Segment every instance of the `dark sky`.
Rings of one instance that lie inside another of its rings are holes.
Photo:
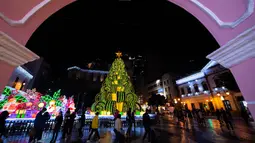
[[[54,14],[49,18],[37,29],[28,42],[26,46],[40,56],[44,57],[48,63],[52,66],[55,77],[60,76],[67,67],[76,65],[85,67],[87,61],[99,58],[112,62],[115,57],[114,53],[118,50],[125,52],[136,54],[140,53],[147,57],[148,65],[148,79],[153,80],[159,77],[165,72],[169,71],[181,74],[189,74],[202,68],[208,61],[205,57],[210,53],[219,47],[216,41],[202,24],[193,16],[181,8],[169,2],[163,0],[135,1],[130,2],[124,1],[114,1],[80,0],[69,5]]]

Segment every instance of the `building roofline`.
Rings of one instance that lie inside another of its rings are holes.
[[[107,74],[110,72],[108,71],[97,70],[83,69],[77,66],[74,66],[72,67],[67,68],[67,70],[70,70],[75,69],[83,72],[96,73]]]

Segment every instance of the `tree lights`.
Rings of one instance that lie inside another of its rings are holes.
[[[97,94],[95,98],[95,102],[92,106],[92,111],[97,112],[101,112],[101,114],[108,113],[113,113],[116,109],[120,111],[121,112],[126,112],[130,107],[132,110],[136,110],[137,103],[138,99],[135,93],[134,92],[133,86],[131,82],[125,69],[125,65],[122,59],[121,58],[122,54],[121,52],[117,52],[116,54],[117,58],[113,62],[108,75],[103,83],[99,93]]]

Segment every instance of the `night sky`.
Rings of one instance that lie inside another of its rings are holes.
[[[189,74],[201,69],[209,60],[204,57],[219,47],[216,41],[203,25],[193,16],[181,8],[169,2],[160,0],[154,0],[134,2],[122,1],[112,1],[83,0],[72,3],[51,16],[36,30],[28,42],[26,46],[40,56],[45,58],[47,62],[51,65],[55,78],[61,77],[68,67],[77,65],[84,68],[88,62],[99,58],[107,61],[111,63],[115,57],[115,53],[118,49],[124,53],[141,54],[146,57],[148,66],[147,71],[148,75],[147,78],[149,81],[157,78],[166,72],[174,72],[181,75]]]

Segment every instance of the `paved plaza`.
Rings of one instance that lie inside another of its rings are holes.
[[[157,139],[157,142],[164,142],[181,143],[179,142],[188,143],[231,143],[240,143],[238,142],[250,143],[255,142],[255,131],[252,123],[249,127],[245,125],[243,121],[239,119],[234,120],[234,127],[235,127],[234,131],[228,131],[226,127],[221,127],[216,119],[207,119],[207,127],[200,127],[195,121],[193,126],[189,125],[185,128],[181,125],[177,126],[173,119],[165,116],[160,120],[160,124],[152,127],[155,131]],[[87,128],[85,128],[84,133],[84,137],[81,139],[78,138],[77,130],[74,129],[72,135],[69,140],[65,140],[61,139],[61,134],[60,132],[56,143],[73,142],[86,142],[89,133]],[[132,132],[132,137],[129,142],[132,143],[139,143],[143,142],[142,140],[142,136],[144,132],[144,128],[138,127]],[[11,136],[6,139],[4,139],[4,143],[24,143],[28,142],[28,135],[16,135],[15,136]],[[44,132],[42,143],[49,143],[52,136],[52,132]],[[100,133],[101,137],[106,131],[111,131],[114,139],[114,133],[112,128],[108,128],[100,127]],[[147,140],[143,141],[147,143]]]

